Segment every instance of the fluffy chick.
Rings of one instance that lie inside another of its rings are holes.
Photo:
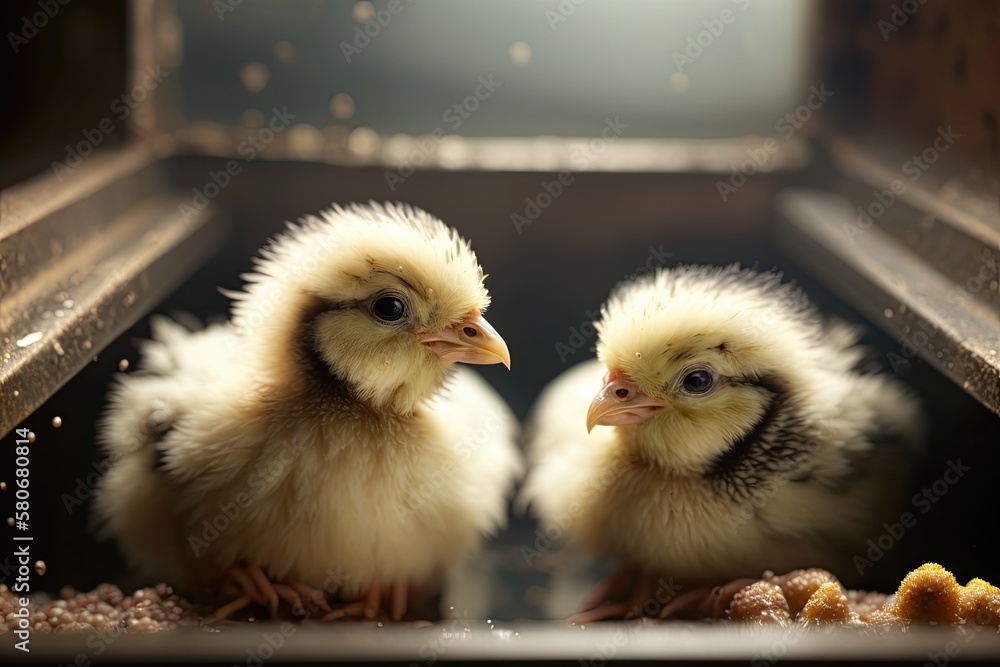
[[[858,370],[864,357],[855,330],[842,323],[824,322],[799,290],[780,281],[780,276],[731,267],[677,267],[618,287],[604,306],[598,328],[597,358],[568,370],[544,391],[533,412],[529,442],[529,473],[521,500],[531,504],[549,534],[561,533],[588,552],[618,559],[623,569],[586,599],[585,610],[599,604],[624,587],[635,591],[630,601],[602,606],[579,620],[624,615],[657,593],[650,583],[667,576],[687,590],[659,611],[662,616],[701,598],[694,591],[742,577],[759,577],[763,571],[823,566],[849,582],[853,570],[850,557],[867,538],[877,535],[886,510],[896,505],[904,489],[908,453],[921,441],[921,421],[915,401],[889,376]]]
[[[473,371],[456,369],[454,362],[510,365],[506,343],[481,315],[490,302],[482,270],[468,242],[439,220],[408,205],[337,207],[293,225],[262,251],[235,300],[230,321],[194,333],[163,317],[153,322],[153,340],[144,345],[140,373],[118,377],[99,436],[113,463],[97,494],[96,512],[132,562],[146,572],[181,585],[206,584],[227,573],[245,593],[218,613],[224,616],[254,600],[276,610],[279,597],[296,606],[300,596],[323,589],[350,603],[327,616],[376,615],[386,594],[393,618],[402,617],[410,590],[432,594],[448,567],[458,563],[505,520],[507,495],[523,467],[516,445],[517,422],[502,399]]]

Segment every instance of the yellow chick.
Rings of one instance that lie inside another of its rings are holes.
[[[298,607],[305,595],[330,612],[325,617],[375,616],[384,606],[394,620],[405,614],[411,593],[434,594],[445,572],[473,553],[483,538],[506,521],[506,498],[522,471],[517,422],[504,401],[473,371],[456,369],[455,363],[511,365],[505,341],[482,316],[490,300],[474,251],[456,231],[424,211],[407,205],[372,205],[332,209],[294,224],[261,252],[242,292],[236,293],[230,321],[194,333],[163,317],[153,321],[153,340],[144,344],[141,372],[119,377],[98,434],[113,463],[97,494],[96,514],[135,566],[178,585],[205,584],[226,577],[243,593],[216,613],[221,618],[256,601],[276,613],[280,599]],[[336,591],[337,606],[315,594]]]
[[[739,268],[689,267],[666,270],[618,287],[600,312],[596,359],[579,364],[554,380],[538,399],[529,428],[529,474],[520,500],[532,505],[548,535],[560,535],[589,553],[616,559],[622,568],[585,600],[578,622],[643,613],[664,616],[694,605],[724,606],[745,580],[713,593],[710,587],[772,571],[823,566],[849,582],[855,572],[851,559],[874,534],[903,495],[908,457],[923,437],[918,406],[898,382],[886,375],[859,370],[864,355],[855,330],[845,324],[823,321],[801,292],[776,276]]]

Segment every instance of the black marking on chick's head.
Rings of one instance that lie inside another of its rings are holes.
[[[718,492],[741,504],[749,502],[760,494],[768,492],[770,486],[777,483],[802,481],[806,478],[804,468],[816,446],[817,441],[810,426],[802,417],[788,388],[775,378],[765,377],[757,380],[744,382],[746,386],[758,387],[769,395],[765,411],[751,429],[727,451],[718,457],[705,475]]]
[[[295,361],[302,369],[306,381],[316,388],[322,390],[332,398],[344,400],[353,400],[350,388],[347,382],[337,376],[329,365],[323,358],[317,346],[316,321],[325,313],[357,307],[357,302],[333,303],[317,298],[302,312],[299,334],[296,339],[294,354]]]

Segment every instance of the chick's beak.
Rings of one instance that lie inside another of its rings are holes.
[[[495,329],[480,315],[475,315],[437,332],[418,335],[418,341],[429,348],[443,361],[485,365],[502,363],[510,370],[510,355],[505,342]]]
[[[619,371],[610,375],[606,384],[595,397],[589,408],[587,416],[587,428],[589,433],[595,425],[621,425],[642,423],[664,408],[668,404],[665,400],[649,396],[641,392],[636,384]]]

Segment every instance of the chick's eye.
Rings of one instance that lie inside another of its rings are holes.
[[[703,394],[710,390],[713,384],[713,377],[707,370],[696,370],[687,374],[684,378],[682,384],[684,391],[689,394],[696,395]]]
[[[384,296],[375,300],[372,304],[371,309],[373,314],[380,320],[386,322],[395,322],[399,320],[404,316],[406,308],[404,302],[399,297],[393,296]]]

